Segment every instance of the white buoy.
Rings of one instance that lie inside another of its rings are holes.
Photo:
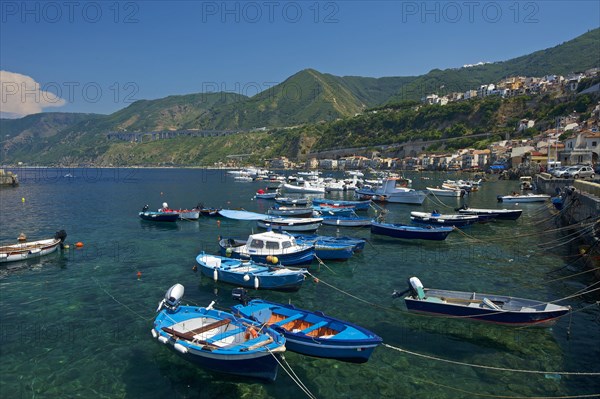
[[[244,281],[248,282],[250,280],[250,276],[247,274],[246,273],[243,277]]]
[[[176,343],[174,345],[174,349],[178,351],[183,354],[186,354],[188,351],[187,347],[183,346],[182,344]]]
[[[259,288],[259,280],[257,276],[255,276],[254,279],[254,288],[257,289]]]
[[[216,283],[218,280],[218,273],[217,269],[214,269],[213,274],[213,278]]]

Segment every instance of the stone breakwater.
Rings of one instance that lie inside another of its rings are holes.
[[[584,258],[588,267],[596,269],[600,266],[600,184],[594,181],[590,181],[567,179],[554,179],[549,175],[544,173],[535,176],[535,180],[538,190],[554,196],[559,195],[562,199],[562,210],[558,213],[559,217],[557,221],[562,226],[572,226],[574,230],[580,229],[580,238],[586,246],[581,248],[580,253],[585,253]],[[600,281],[600,270],[596,270],[595,277]],[[583,226],[589,226],[593,223],[592,228],[583,228]]]

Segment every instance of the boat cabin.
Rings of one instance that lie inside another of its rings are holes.
[[[269,231],[267,232],[250,235],[246,244],[246,245],[249,250],[260,251],[276,251],[283,250],[297,246],[295,238],[287,234],[282,234]]]

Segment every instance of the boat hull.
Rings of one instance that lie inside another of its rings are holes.
[[[554,324],[558,318],[569,312],[570,308],[527,299],[489,294],[484,294],[433,289],[424,289],[426,300],[420,300],[410,296],[404,298],[408,311],[443,316],[462,318],[478,321],[516,326],[529,326],[533,325],[546,326]],[[485,299],[493,303],[501,304],[499,308],[486,307],[481,303]],[[549,305],[551,309],[546,309]]]
[[[158,212],[139,212],[139,217],[143,220],[147,221],[160,222],[176,222],[179,218],[179,213],[172,212],[168,213]]]
[[[453,229],[449,227],[428,228],[424,227],[409,226],[400,224],[393,224],[373,222],[371,226],[371,233],[373,234],[389,236],[396,238],[429,240],[440,241],[445,240]]]
[[[313,205],[317,205],[337,207],[352,206],[354,210],[358,211],[363,210],[368,210],[371,206],[371,200],[361,201],[339,201],[328,199],[316,199],[312,199]]]
[[[308,232],[315,231],[319,228],[322,223],[322,219],[317,218],[310,221],[305,221],[300,218],[296,219],[280,219],[277,218],[273,219],[265,219],[256,221],[259,228],[267,229],[271,228],[275,231],[279,229],[283,231],[297,231]]]
[[[48,239],[46,240],[42,240],[10,245],[0,247],[0,263],[19,261],[36,258],[53,253],[57,250],[61,242],[59,239]]]
[[[497,196],[498,202],[513,203],[521,203],[540,202],[544,202],[549,199],[550,199],[550,195],[540,194],[530,194],[526,195],[515,195]]]
[[[207,256],[213,258],[220,258],[218,265],[207,261],[204,254],[199,254],[196,259],[202,274],[213,279],[216,282],[220,281],[241,287],[256,289],[282,291],[296,291],[300,289],[305,279],[305,269],[290,271],[292,270],[278,272],[281,268],[270,267],[252,262],[243,262],[243,261],[230,258]]]
[[[370,218],[353,217],[336,216],[332,217],[323,217],[323,224],[326,225],[346,227],[361,227],[370,226],[372,222]]]
[[[487,215],[491,215],[494,219],[503,220],[515,220],[519,218],[522,214],[522,210],[496,209],[478,209],[468,208],[466,209],[459,209],[458,212],[462,214],[483,216]]]
[[[297,308],[292,305],[284,305],[261,300],[252,300],[246,305],[237,305],[232,308],[234,314],[253,319],[268,326],[286,338],[286,348],[291,351],[314,357],[327,358],[348,362],[359,363],[366,363],[374,350],[383,340],[375,334],[357,325],[328,316],[320,312],[314,312]],[[288,318],[272,323],[271,315],[276,312],[280,317]],[[325,328],[329,335],[319,335],[320,328]],[[289,323],[284,322],[291,319]]]
[[[152,335],[181,357],[203,368],[216,372],[274,381],[277,375],[279,353],[284,351],[285,338],[280,334],[268,329],[262,329],[254,338],[244,333],[249,326],[255,326],[255,331],[259,331],[260,326],[248,319],[235,318],[230,313],[189,306],[180,306],[173,310],[162,310],[155,320]],[[218,325],[195,336],[195,331],[210,328],[216,321]],[[216,346],[219,334],[226,342],[221,341],[223,346]],[[189,331],[185,328],[186,324],[201,328]],[[253,343],[263,342],[252,349]],[[202,342],[196,341],[197,336]]]

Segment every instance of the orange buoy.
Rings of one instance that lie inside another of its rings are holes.
[[[217,222],[217,227],[220,227],[221,222],[222,221],[218,220],[217,220],[216,224]]]
[[[319,279],[315,277],[314,280],[315,283],[319,283]]]
[[[80,248],[84,246],[85,245],[81,242],[78,242],[74,245],[78,248]]]
[[[141,279],[142,274],[141,271],[138,271],[137,274],[137,278],[140,279]]]
[[[193,271],[196,272],[198,268],[197,269],[197,265],[194,265],[192,268]]]

